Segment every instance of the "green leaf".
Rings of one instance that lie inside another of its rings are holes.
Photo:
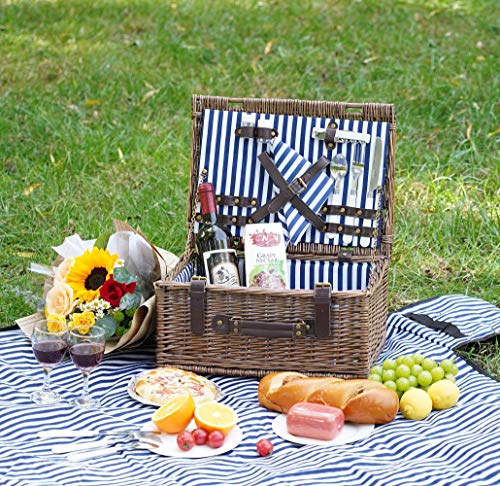
[[[135,281],[135,280],[124,266],[120,267],[118,267],[114,269],[113,273],[113,277],[115,281],[120,283],[129,284]]]
[[[132,307],[136,307],[136,308],[140,305],[141,299],[141,298],[140,294],[136,293],[130,294],[132,293],[128,293],[124,295],[123,295],[120,301],[119,309],[122,310],[131,309]]]
[[[102,318],[96,321],[95,326],[99,327],[104,329],[106,339],[109,339],[115,332],[117,327],[117,323],[114,318],[110,315],[107,315]]]
[[[115,332],[116,336],[120,337],[124,335],[129,329],[129,328],[121,326],[119,326]]]
[[[112,233],[111,230],[100,235],[96,240],[94,246],[101,249],[106,249],[109,239]]]

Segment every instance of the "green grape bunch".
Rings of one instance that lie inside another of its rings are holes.
[[[395,359],[385,359],[381,365],[376,365],[371,368],[368,379],[384,384],[386,387],[398,393],[400,399],[402,394],[412,388],[420,388],[426,390],[434,383],[444,379],[455,382],[455,378],[458,373],[458,368],[453,359],[444,359],[438,363],[433,359],[425,357],[421,353],[417,353],[410,355],[403,355],[399,356]]]

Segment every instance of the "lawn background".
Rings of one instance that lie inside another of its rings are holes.
[[[113,216],[139,227],[157,245],[180,255],[184,249],[191,131],[191,94],[395,103],[397,116],[395,242],[390,275],[390,310],[440,294],[468,294],[500,305],[500,179],[498,105],[498,42],[500,10],[497,1],[289,1],[110,1],[0,1],[0,326],[12,325],[15,319],[35,311],[44,277],[26,271],[30,262],[48,263],[56,256],[51,247],[77,231],[83,238],[92,238],[112,228]]]

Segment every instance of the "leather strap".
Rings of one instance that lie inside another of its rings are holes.
[[[263,321],[255,319],[242,319],[239,317],[226,314],[216,314],[212,320],[212,327],[214,331],[221,334],[250,336],[272,338],[295,338],[310,337],[327,338],[330,334],[330,311],[331,289],[330,284],[317,284],[314,292],[315,318],[315,322],[306,322],[300,319],[295,322]]]
[[[346,234],[354,236],[359,236],[371,238],[378,235],[377,229],[359,226],[344,225],[337,223],[325,223],[320,217],[321,227],[317,228],[319,231],[340,234]],[[263,215],[261,219],[269,214],[267,209],[261,213],[261,207],[248,218],[246,216],[217,214],[217,220],[220,224],[225,225],[245,226],[247,223],[252,222],[261,221],[255,219],[255,214],[258,218],[262,213]],[[301,200],[296,207],[304,213],[309,215],[314,214]],[[195,219],[200,222],[202,218],[201,213],[197,213]]]
[[[331,288],[330,284],[316,284],[314,292],[315,312],[315,335],[320,338],[328,337],[330,334],[330,306]]]
[[[190,297],[190,304],[191,332],[196,335],[203,335],[204,331],[205,323],[206,279],[202,277],[191,278],[189,293]]]
[[[326,223],[321,231],[325,231],[328,233],[345,234],[349,235],[366,237],[370,238],[378,236],[378,231],[376,228],[372,228],[357,226],[344,225],[336,223]]]
[[[335,146],[336,145],[335,140],[335,136],[337,128],[337,124],[334,122],[330,122],[326,129],[324,141],[326,146],[329,150],[332,150]]]
[[[243,126],[235,128],[235,135],[244,138],[255,138],[259,139],[270,140],[278,136],[278,132],[273,128],[250,126]]]
[[[325,231],[325,222],[306,205],[298,195],[306,189],[309,182],[320,172],[330,164],[329,160],[323,156],[304,173],[299,177],[288,184],[281,174],[268,154],[264,152],[259,155],[259,160],[274,182],[281,191],[278,195],[262,206],[250,216],[249,222],[256,222],[260,221],[270,214],[279,211],[289,201],[314,227],[320,231]]]
[[[303,321],[291,322],[274,322],[244,319],[239,319],[238,317],[222,314],[217,314],[212,321],[212,327],[218,334],[249,336],[271,338],[299,338],[313,335],[311,325]]]
[[[453,324],[442,321],[435,320],[428,315],[422,314],[409,313],[407,314],[402,314],[406,317],[430,328],[436,330],[441,331],[455,338],[462,338],[467,336],[462,333],[458,327]]]
[[[381,213],[377,210],[369,209],[338,205],[325,205],[322,209],[322,213],[326,215],[334,215],[347,216],[365,219],[378,219]]]
[[[260,204],[257,198],[244,197],[240,196],[220,195],[216,195],[216,200],[219,205],[231,206],[244,207],[256,207]]]
[[[247,224],[248,220],[247,216],[230,215],[218,214],[217,219],[218,223],[225,225],[243,226]],[[202,215],[198,212],[195,217],[196,221],[202,222]]]
[[[338,256],[338,261],[341,262],[348,262],[348,263],[352,262],[353,250],[344,248],[339,251]]]

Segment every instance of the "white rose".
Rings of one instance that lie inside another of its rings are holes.
[[[70,286],[57,279],[54,281],[54,285],[48,292],[46,296],[46,302],[45,311],[47,315],[53,314],[57,314],[65,317],[70,314],[74,307],[73,290]]]

